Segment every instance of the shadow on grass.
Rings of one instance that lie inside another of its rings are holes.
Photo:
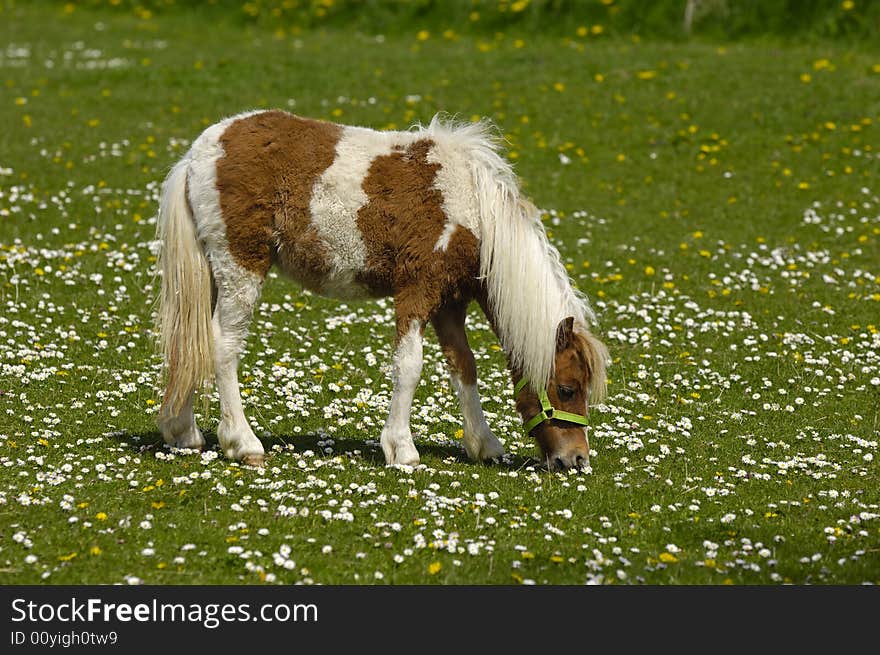
[[[378,441],[374,439],[364,439],[341,435],[330,436],[325,433],[303,433],[295,436],[289,435],[274,435],[260,439],[267,453],[267,463],[271,466],[272,459],[280,454],[273,451],[273,446],[280,446],[284,449],[291,445],[299,452],[310,450],[323,454],[326,447],[332,448],[332,453],[325,453],[326,456],[345,455],[362,460],[376,466],[385,466],[385,459]],[[163,449],[165,444],[160,432],[156,430],[149,431],[116,433],[112,436],[121,444],[138,453],[155,452]],[[459,444],[442,444],[420,441],[416,441],[416,446],[423,459],[427,457],[441,461],[452,459],[456,463],[478,466],[471,461]],[[486,462],[485,466],[517,470],[530,466],[540,467],[541,463],[533,457],[517,454],[506,456],[503,462]],[[219,446],[215,432],[203,431],[207,450]]]

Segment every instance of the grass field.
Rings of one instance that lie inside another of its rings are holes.
[[[768,41],[729,43],[635,41],[598,35],[468,34],[415,25],[410,33],[376,35],[333,30],[289,34],[206,19],[196,12],[99,12],[51,3],[3,4],[0,21],[0,583],[659,583],[859,583],[880,581],[880,491],[877,462],[880,390],[880,51],[852,50],[840,41],[797,46]],[[218,410],[200,420],[212,446],[201,455],[167,450],[155,427],[159,361],[152,349],[154,233],[158,183],[200,130],[226,115],[256,107],[280,107],[308,116],[382,128],[428,121],[437,111],[493,118],[510,142],[509,154],[579,286],[594,302],[612,358],[608,401],[591,412],[592,473],[548,474],[519,428],[502,354],[482,315],[473,310],[470,325],[489,421],[510,453],[498,466],[475,465],[463,457],[457,407],[432,333],[412,423],[423,465],[414,470],[386,469],[377,440],[388,404],[392,324],[391,302],[345,303],[322,299],[273,274],[258,310],[241,371],[248,415],[270,454],[265,470],[246,469],[221,457],[213,436]]]

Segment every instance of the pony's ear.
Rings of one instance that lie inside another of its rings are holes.
[[[574,317],[569,316],[561,321],[557,327],[556,336],[556,349],[558,353],[568,348],[572,345],[572,341],[574,330]]]

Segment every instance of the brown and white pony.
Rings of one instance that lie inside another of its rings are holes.
[[[163,184],[158,231],[162,285],[158,319],[167,383],[158,421],[165,441],[180,448],[201,448],[205,443],[193,414],[194,393],[216,380],[222,415],[216,435],[228,458],[262,466],[265,452],[243,413],[237,375],[238,359],[267,271],[274,264],[314,293],[343,298],[394,296],[397,325],[390,410],[380,440],[388,464],[417,465],[419,460],[408,421],[422,366],[422,340],[426,323],[433,324],[463,410],[463,446],[473,460],[501,457],[504,448],[486,423],[477,389],[475,361],[465,333],[466,308],[473,299],[482,306],[506,353],[514,384],[525,375],[530,383],[517,394],[517,408],[526,421],[541,411],[538,392],[544,389],[554,409],[583,414],[604,395],[607,350],[587,329],[594,317],[584,297],[573,289],[556,249],[548,241],[536,208],[520,196],[517,180],[486,123],[455,125],[434,119],[428,127],[383,132],[302,118],[280,111],[258,111],[228,118],[206,129],[172,170]],[[545,420],[531,430],[551,468],[584,467],[590,459],[585,427],[561,420]]]

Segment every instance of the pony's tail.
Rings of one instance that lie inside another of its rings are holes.
[[[160,420],[177,416],[188,401],[191,394],[209,384],[213,378],[212,279],[209,263],[197,239],[195,223],[187,196],[187,178],[188,160],[184,159],[173,168],[164,182],[161,195],[157,233],[159,244],[158,266],[162,276],[157,322],[160,348],[164,358],[163,376],[165,383],[165,391],[159,416]],[[205,394],[203,400],[206,406],[209,395]]]

